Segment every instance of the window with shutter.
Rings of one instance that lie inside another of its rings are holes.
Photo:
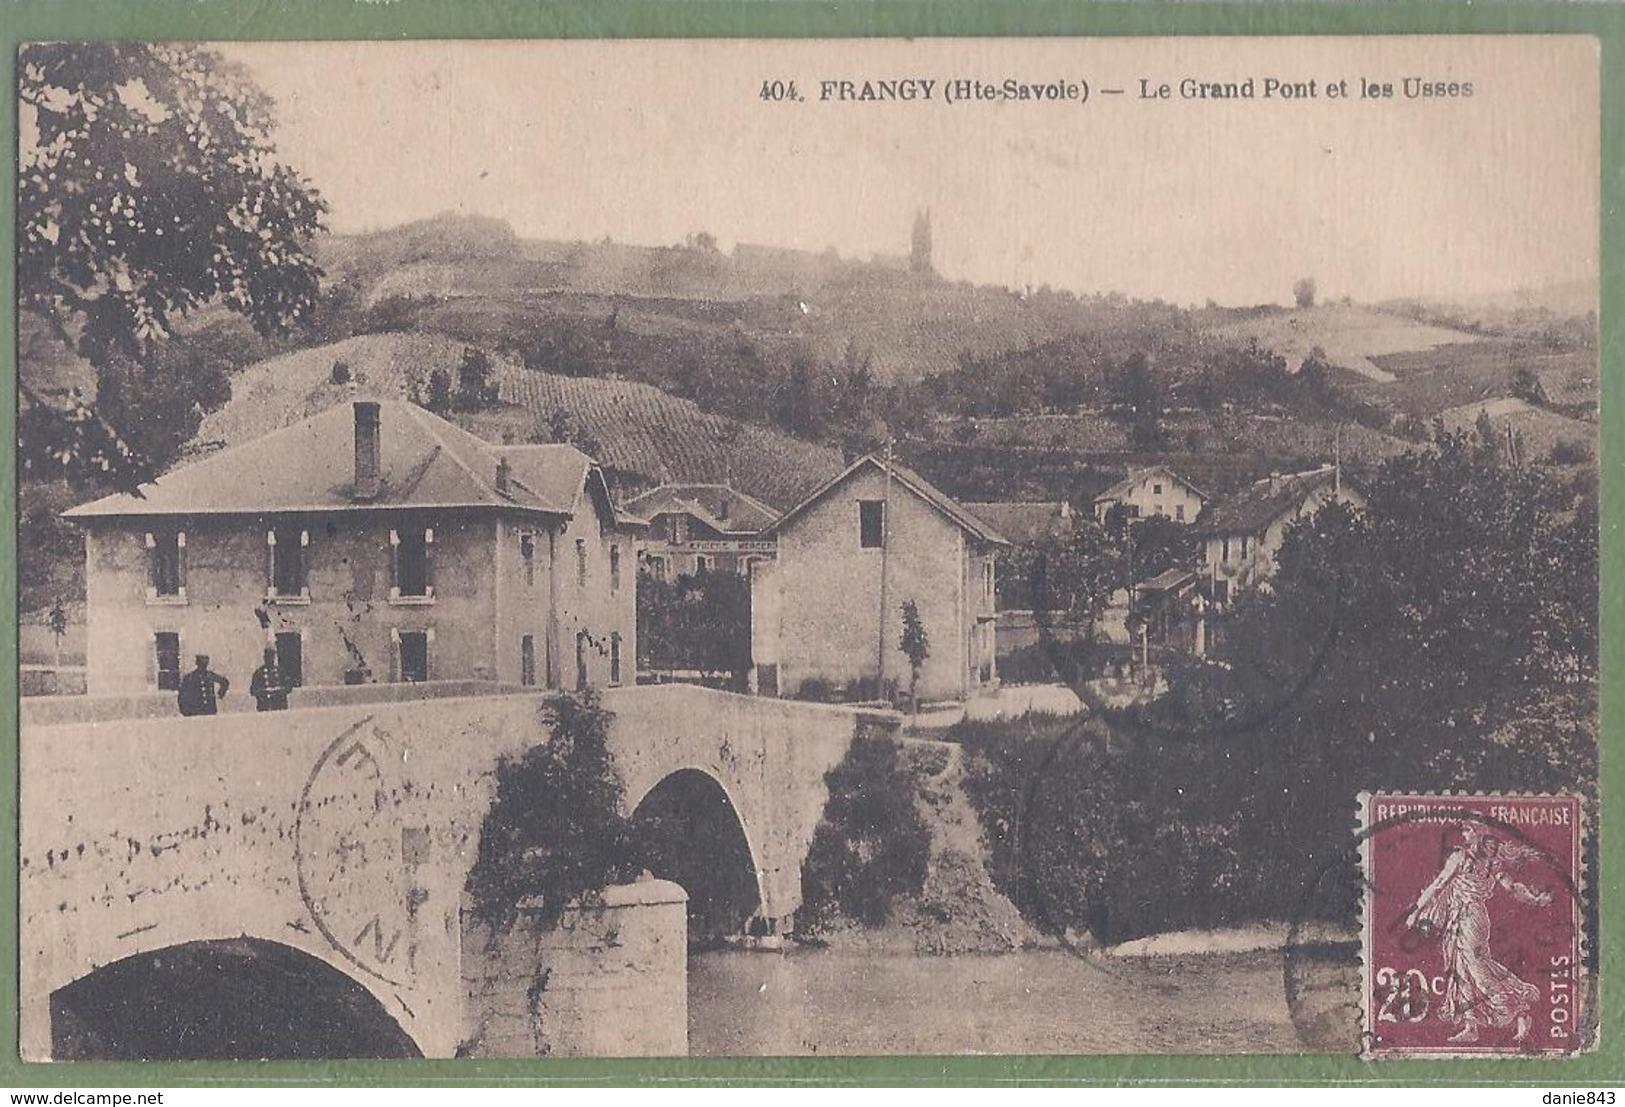
[[[149,583],[147,594],[149,599],[172,602],[184,601],[186,597],[184,566],[186,535],[180,531],[146,533],[145,544],[149,552]]]
[[[267,544],[270,551],[270,579],[267,598],[280,601],[308,599],[306,572],[306,548],[309,543],[309,532],[296,526],[282,525],[267,531]]]
[[[421,602],[433,599],[431,554],[433,539],[433,528],[406,528],[391,531],[393,581],[391,591],[391,600],[411,602]]]
[[[155,687],[163,691],[178,691],[181,678],[181,650],[180,637],[177,632],[161,631],[154,634],[155,676]]]

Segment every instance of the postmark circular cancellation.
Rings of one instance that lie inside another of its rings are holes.
[[[1589,1047],[1596,1017],[1595,978],[1587,966],[1582,888],[1584,884],[1582,806],[1578,796],[1535,794],[1474,795],[1379,793],[1360,796],[1362,1053],[1367,1057],[1566,1056]]]
[[[414,953],[411,923],[415,905],[411,878],[410,833],[404,832],[393,810],[397,793],[388,774],[389,738],[368,716],[348,727],[327,745],[314,764],[301,793],[293,834],[299,895],[315,927],[340,957],[376,980],[398,986],[410,971]]]

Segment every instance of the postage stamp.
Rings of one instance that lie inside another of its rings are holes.
[[[1370,1057],[1568,1055],[1585,1049],[1589,1019],[1580,891],[1583,881],[1580,799],[1576,796],[1527,794],[1467,795],[1379,793],[1361,796],[1363,892],[1363,1052]]]

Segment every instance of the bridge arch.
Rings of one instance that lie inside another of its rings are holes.
[[[686,766],[669,771],[629,804],[644,864],[655,877],[679,884],[688,894],[689,943],[710,945],[723,938],[742,934],[764,906],[762,869],[746,818],[725,783],[711,770]]]
[[[245,937],[191,942],[140,952],[99,968],[51,993],[51,1056],[57,1060],[299,1060],[340,1056],[377,1059],[422,1057],[420,1048],[371,991],[327,961],[275,941]]]

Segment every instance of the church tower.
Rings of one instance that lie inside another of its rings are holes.
[[[910,270],[917,274],[933,274],[930,210],[926,209],[917,213],[913,228],[910,261]]]

